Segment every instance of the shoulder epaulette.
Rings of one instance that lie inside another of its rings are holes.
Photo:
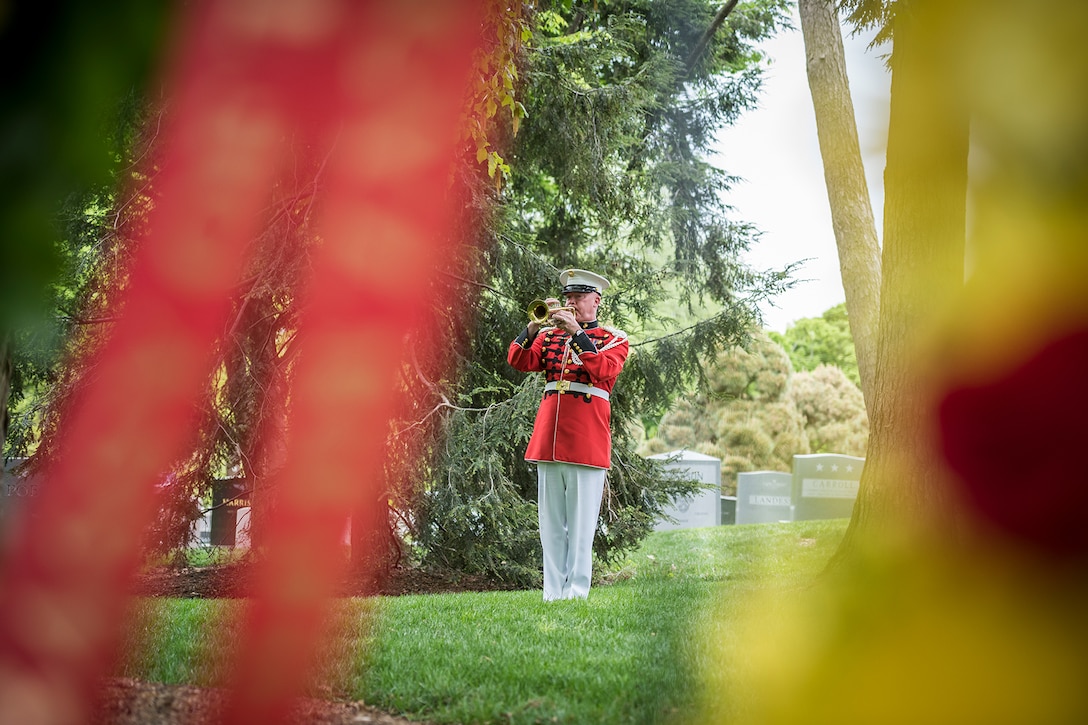
[[[605,326],[600,326],[605,330],[609,332],[613,335],[617,337],[623,338],[627,338],[627,333],[621,329]]]

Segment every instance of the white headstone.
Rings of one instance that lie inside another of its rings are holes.
[[[737,485],[736,524],[763,523],[772,523],[792,520],[792,500],[791,496],[792,484],[792,477],[790,473],[771,471],[755,471],[753,472],[737,472]]]
[[[211,521],[212,511],[205,511],[200,518],[195,521],[193,527],[194,534],[191,543],[192,546],[208,546],[211,542]]]
[[[675,521],[662,519],[655,523],[654,531],[664,531],[677,529],[716,526],[721,524],[721,496],[720,459],[688,450],[681,450],[650,456],[651,459],[666,460],[665,468],[683,471],[705,483],[707,487],[700,490],[691,496],[674,499],[671,505],[663,512]]]
[[[846,518],[851,516],[858,489],[865,458],[836,454],[810,454],[793,456],[793,482],[794,520]]]
[[[38,495],[40,485],[39,476],[31,476],[23,474],[18,470],[19,466],[26,462],[27,458],[11,458],[4,461],[2,477],[0,481],[0,524],[7,519],[17,516],[22,508],[27,505],[28,501]]]
[[[722,495],[720,500],[721,520],[721,525],[731,525],[736,523],[737,496],[726,496]]]
[[[251,507],[245,506],[239,508],[236,514],[235,537],[235,546],[241,548],[249,548],[251,545],[250,533]]]

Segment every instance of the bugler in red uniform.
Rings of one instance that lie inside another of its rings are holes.
[[[599,326],[596,317],[602,293],[609,285],[608,279],[587,270],[567,270],[559,275],[566,307],[560,309],[555,298],[544,301],[554,309],[547,316],[555,326],[542,328],[536,316],[508,348],[508,361],[514,368],[526,372],[545,372],[545,388],[525,457],[538,465],[538,511],[543,558],[543,594],[545,600],[587,598],[592,580],[592,543],[596,531],[607,472],[611,465],[610,396],[630,348],[625,333]]]

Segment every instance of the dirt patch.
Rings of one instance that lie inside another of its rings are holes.
[[[227,700],[226,690],[180,685],[167,685],[120,678],[103,681],[99,691],[100,700],[91,723],[95,725],[209,725],[218,722],[218,717]],[[371,708],[360,702],[339,702],[310,699],[298,701],[288,718],[289,723],[300,725],[340,725],[366,723],[381,725],[419,725],[413,721]]]

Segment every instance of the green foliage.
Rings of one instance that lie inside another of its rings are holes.
[[[500,189],[503,181],[511,172],[510,166],[496,148],[507,134],[505,124],[499,123],[498,115],[501,110],[509,114],[509,136],[516,136],[527,110],[517,96],[519,76],[518,64],[521,59],[523,45],[531,36],[529,25],[523,15],[524,3],[489,0],[487,4],[481,44],[474,54],[470,88],[462,121],[462,142],[468,141],[475,151],[476,163],[486,164],[488,176],[494,180],[496,190]]]
[[[66,400],[82,373],[82,363],[91,359],[117,313],[117,304],[126,280],[125,272],[146,199],[117,192],[116,187],[133,177],[132,160],[146,150],[144,132],[149,114],[141,99],[131,93],[118,101],[106,123],[110,132],[103,134],[113,161],[108,168],[110,183],[91,186],[65,196],[53,225],[58,236],[53,242],[57,263],[52,284],[45,287],[52,315],[16,327],[12,332],[12,372],[7,435],[4,443],[6,456],[25,456],[34,452],[41,438],[50,433],[56,424],[61,401]],[[114,213],[117,207],[129,207],[128,215]]]
[[[62,269],[67,250],[56,243],[72,206],[69,200],[108,182],[115,148],[112,121],[117,101],[143,85],[153,69],[169,15],[170,2],[127,0],[105,4],[76,0],[63,0],[46,5],[35,3],[4,3],[0,16],[0,60],[6,69],[19,69],[4,74],[0,110],[0,218],[5,228],[0,240],[0,332],[25,331],[43,324],[48,328],[50,284],[64,284]]]
[[[868,438],[868,421],[861,390],[838,366],[821,364],[810,371],[793,372],[786,352],[774,339],[783,337],[772,332],[755,334],[747,348],[737,347],[719,356],[705,371],[705,382],[696,394],[682,399],[661,421],[654,436],[641,443],[641,450],[649,455],[684,448],[721,458],[723,492],[735,492],[736,472],[764,470],[791,471],[793,455],[830,452],[864,457]],[[828,318],[835,320],[839,308],[834,308],[818,321],[829,327]]]
[[[855,385],[861,385],[853,339],[849,326],[845,303],[841,303],[825,311],[820,318],[803,318],[790,325],[784,334],[770,331],[770,337],[784,348],[789,356],[794,369],[798,371],[812,371],[821,365],[833,365],[839,367]]]
[[[524,94],[528,116],[516,149],[516,168],[510,200],[520,216],[519,225],[561,267],[579,264],[626,268],[625,285],[646,284],[660,290],[663,281],[673,279],[683,300],[705,295],[725,303],[763,282],[736,263],[737,255],[749,246],[753,232],[750,226],[729,218],[722,195],[733,179],[705,160],[716,131],[754,103],[760,80],[749,43],[774,30],[777,16],[745,3],[737,8],[691,68],[685,65],[712,19],[714,7],[695,0],[574,3],[564,36],[539,38],[528,56],[528,83]],[[658,270],[642,261],[645,254],[609,255],[623,242],[632,251],[670,249],[671,266]]]
[[[855,28],[857,32],[875,28],[877,32],[870,46],[872,48],[885,43],[890,43],[893,35],[894,21],[899,0],[838,0],[838,7],[847,24]]]
[[[642,449],[647,455],[685,448],[716,457],[722,460],[722,487],[725,494],[735,493],[736,472],[755,470],[791,471],[793,455],[810,453],[803,417],[787,393],[792,370],[785,352],[762,332],[756,332],[746,347],[737,346],[720,354],[705,370],[705,382],[696,394],[680,401],[674,410],[664,416],[655,437],[647,440]]]
[[[116,104],[148,79],[166,27],[170,2],[125,0],[105,5],[84,0],[62,0],[50,3],[4,3],[0,11],[0,61],[10,72],[3,74],[0,109],[0,220],[4,231],[0,238],[0,403],[0,441],[5,456],[24,456],[33,446],[42,419],[39,395],[51,384],[53,369],[69,327],[68,321],[54,318],[54,300],[73,284],[72,260],[79,255],[80,246],[69,235],[70,220],[78,220],[88,208],[85,200],[109,181],[117,148],[114,121]]]
[[[535,473],[527,463],[511,468],[511,461],[517,461],[527,442],[539,396],[539,385],[530,377],[506,399],[483,409],[455,409],[442,422],[442,436],[434,438],[418,435],[421,431],[401,430],[393,437],[396,454],[393,459],[404,467],[396,472],[403,480],[433,480],[429,487],[398,486],[393,489],[401,494],[393,506],[411,517],[411,540],[418,548],[416,554],[431,566],[467,571],[483,571],[507,581],[533,581],[538,574],[540,559],[536,534]],[[436,471],[446,473],[445,481],[430,478]],[[426,449],[411,448],[417,445],[428,445]]]
[[[848,379],[840,368],[830,365],[822,365],[810,372],[797,373],[792,376],[788,397],[802,414],[811,452],[816,453],[835,453],[864,457],[868,436],[868,421],[862,393],[855,383]]]

